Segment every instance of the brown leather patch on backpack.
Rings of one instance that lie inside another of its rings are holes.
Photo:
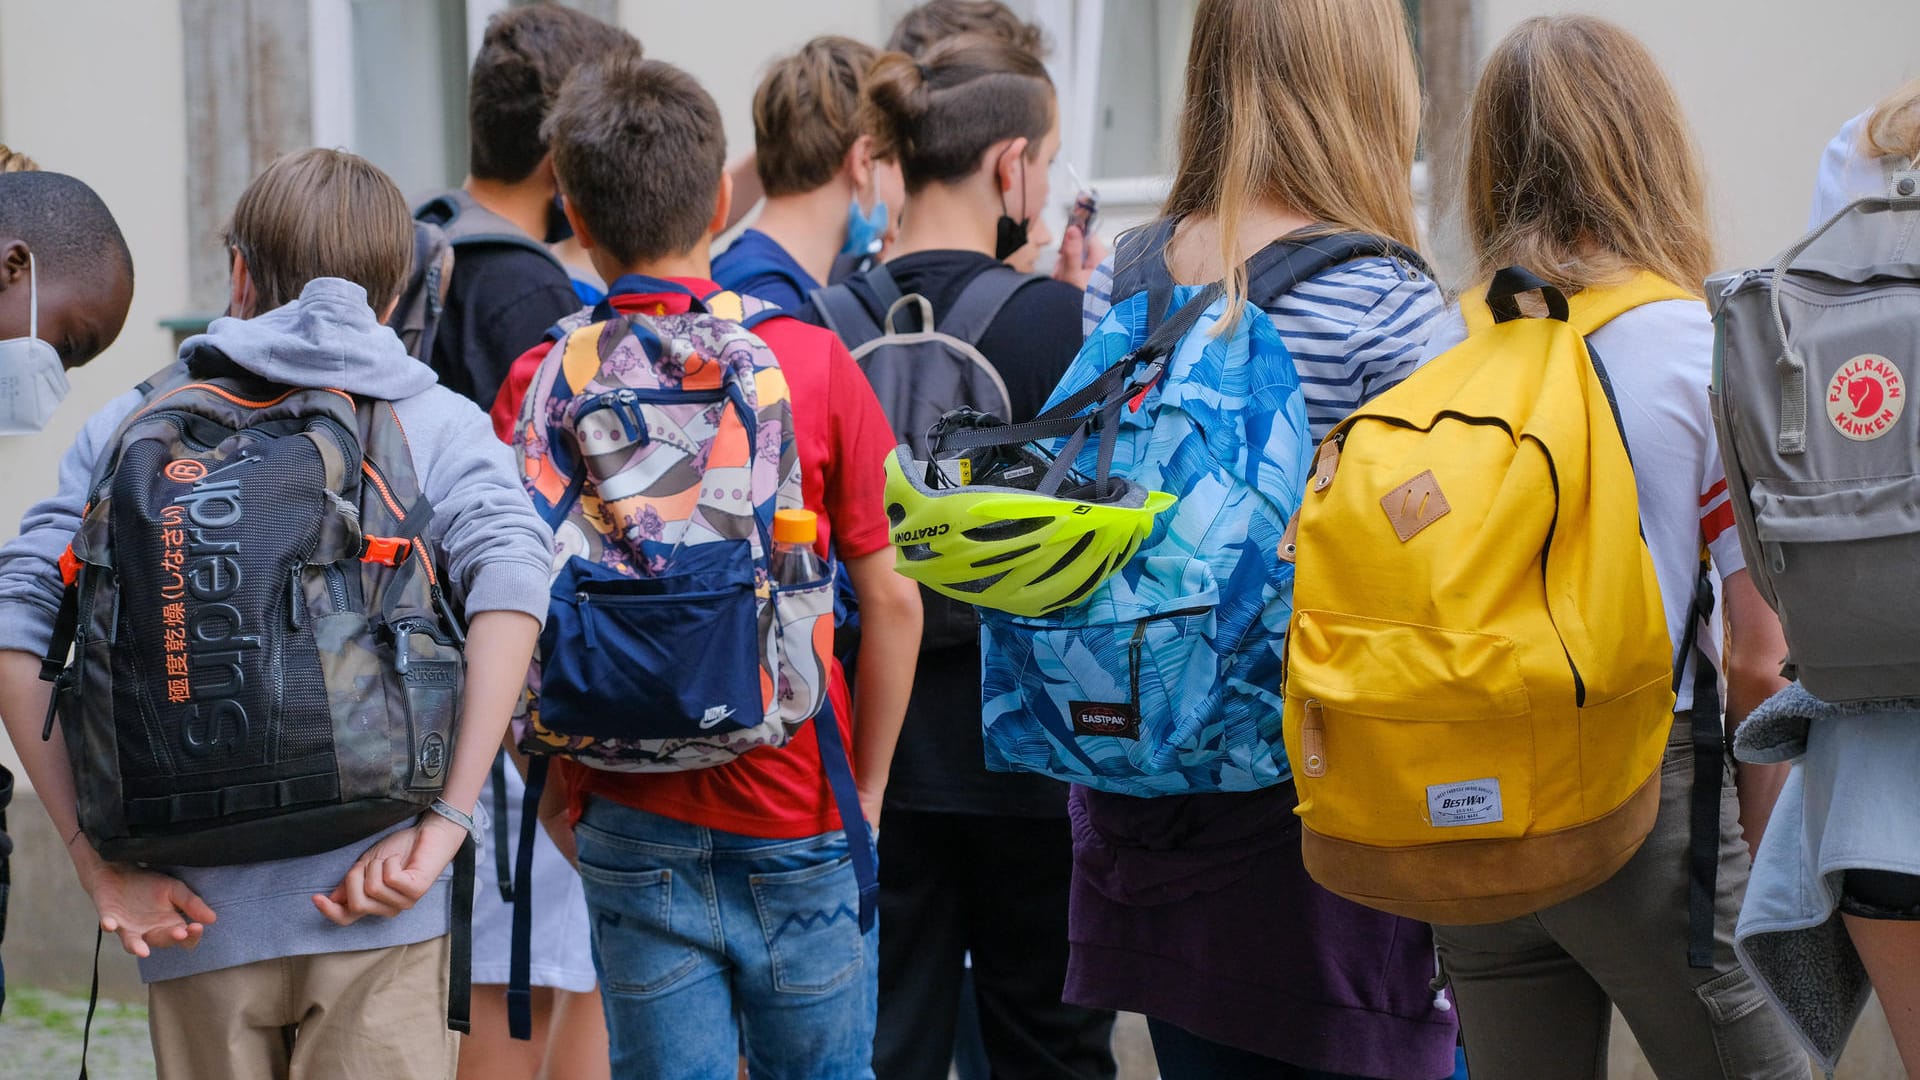
[[[1450,505],[1442,492],[1432,471],[1427,470],[1391,491],[1381,499],[1381,505],[1400,540],[1404,543],[1450,512]]]

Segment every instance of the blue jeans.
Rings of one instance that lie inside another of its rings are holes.
[[[836,832],[798,840],[767,840],[707,829],[593,798],[576,829],[579,866],[592,925],[593,956],[609,1028],[613,1076],[665,1080],[732,1080],[743,1043],[754,1080],[869,1080],[877,1000],[877,931],[862,935],[857,925],[858,892],[844,834]]]

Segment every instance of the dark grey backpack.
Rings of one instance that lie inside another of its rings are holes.
[[[1920,559],[1920,416],[1904,416],[1911,381],[1920,364],[1920,172],[1889,172],[1890,194],[1857,200],[1788,249],[1773,265],[1720,276],[1706,282],[1718,336],[1712,403],[1736,521],[1753,580],[1780,617],[1789,648],[1789,671],[1813,694],[1830,701],[1920,696],[1920,611],[1902,585]]]
[[[522,232],[517,226],[475,202],[465,191],[451,188],[419,203],[414,211],[415,239],[412,267],[389,323],[413,357],[431,365],[435,335],[443,310],[458,250],[488,244],[514,246],[538,253],[564,271],[564,267],[546,245]]]
[[[866,272],[862,278],[885,308],[876,315],[845,283],[814,291],[809,300],[824,322],[846,344],[868,378],[899,441],[910,445],[917,459],[928,460],[927,432],[945,413],[964,407],[1011,422],[1031,418],[1014,416],[1004,381],[992,362],[979,352],[978,343],[1005,305],[1022,286],[1043,278],[1002,266],[990,267],[967,284],[948,312],[936,321],[929,300],[917,294],[903,294],[883,264]],[[978,618],[972,607],[923,589],[924,626],[922,649],[938,649],[978,640]]]

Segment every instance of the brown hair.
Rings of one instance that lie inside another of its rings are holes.
[[[564,88],[544,128],[561,190],[585,223],[594,241],[624,266],[690,251],[704,236],[713,217],[725,164],[725,138],[720,113],[712,98],[691,75],[667,63],[625,54],[609,56],[580,69]]]
[[[1218,221],[1223,266],[1229,267],[1229,294],[1234,311],[1244,298],[1245,272],[1239,247],[1239,221],[1259,202],[1282,205],[1329,227],[1373,233],[1413,247],[1418,244],[1410,177],[1417,146],[1420,105],[1418,77],[1402,0],[1202,0],[1195,17],[1178,138],[1179,164],[1164,212],[1170,217],[1207,216]]]
[[[1920,79],[1914,79],[1878,105],[1871,114],[1863,132],[1863,147],[1870,157],[1897,157],[1911,161],[1920,155]]]
[[[1471,104],[1462,204],[1478,282],[1507,265],[1521,265],[1563,289],[1580,289],[1646,269],[1699,295],[1714,261],[1702,163],[1673,89],[1649,52],[1631,33],[1590,15],[1529,18],[1508,34],[1489,56]]]
[[[885,53],[875,62],[867,81],[861,109],[862,127],[874,136],[876,158],[899,161],[909,195],[931,183],[956,181],[975,173],[987,148],[1002,140],[1026,136],[1030,158],[1055,121],[1054,88],[1042,62],[1030,52],[978,35],[965,35],[935,44],[918,60],[900,51]]]
[[[25,154],[10,148],[3,143],[0,143],[0,173],[39,171],[39,166],[33,159]]]
[[[811,192],[830,182],[859,136],[858,113],[863,81],[879,51],[847,37],[825,36],[813,39],[795,53],[774,62],[757,89],[752,105],[758,173],[767,197]]]
[[[321,277],[343,278],[362,287],[373,310],[380,313],[397,297],[409,274],[413,245],[413,224],[405,198],[389,176],[362,157],[335,149],[311,148],[279,157],[248,185],[237,202],[227,231],[226,242],[243,254],[256,297],[252,316],[296,300],[308,282]]]
[[[641,53],[641,44],[626,31],[577,10],[555,4],[540,4],[503,10],[490,19],[471,71],[468,102],[469,172],[476,178],[514,183],[528,178],[548,151],[541,127],[567,77],[580,65],[611,52]]]
[[[1044,31],[1038,25],[1026,22],[999,0],[932,0],[912,9],[897,22],[886,49],[918,57],[940,41],[965,34],[973,34],[997,40],[1045,60],[1050,50]]]

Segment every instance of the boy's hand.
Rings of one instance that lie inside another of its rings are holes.
[[[117,936],[126,952],[140,958],[148,957],[154,949],[178,946],[192,948],[198,944],[206,925],[216,921],[215,911],[181,881],[168,875],[126,864],[102,863],[95,868],[86,884],[100,918],[101,929]]]
[[[393,917],[411,908],[424,897],[455,856],[468,835],[462,827],[436,814],[427,813],[417,825],[391,833],[362,854],[331,894],[316,894],[311,898],[320,912],[337,925],[346,926],[367,915]]]
[[[1109,250],[1098,235],[1088,235],[1077,225],[1070,225],[1064,232],[1052,277],[1082,290],[1086,288],[1094,272],[1107,256]]]

